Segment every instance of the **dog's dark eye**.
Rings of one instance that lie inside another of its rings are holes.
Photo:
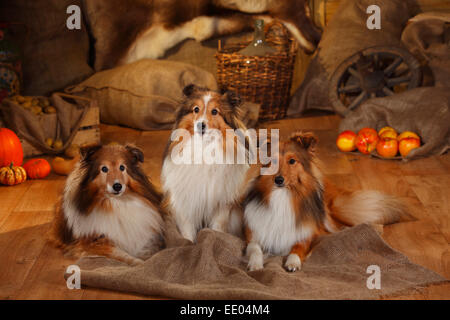
[[[212,115],[217,115],[218,111],[215,109],[214,109],[211,111]]]
[[[291,164],[291,165],[295,164],[296,160],[295,162],[295,159],[291,159],[289,160],[289,164]]]
[[[119,171],[125,171],[125,166],[124,165],[120,165],[119,169],[121,170]]]
[[[108,168],[105,166],[104,166],[101,168],[102,172],[107,173],[108,172]]]
[[[199,107],[196,106],[194,109],[195,114],[196,113],[199,113],[200,110]]]

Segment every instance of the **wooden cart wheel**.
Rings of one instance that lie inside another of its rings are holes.
[[[331,79],[329,96],[335,111],[342,116],[346,116],[354,109],[370,98],[389,96],[403,91],[415,88],[421,83],[421,75],[420,64],[415,57],[406,50],[398,47],[370,47],[348,58],[338,66]]]

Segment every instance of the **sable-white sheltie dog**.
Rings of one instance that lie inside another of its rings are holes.
[[[230,146],[229,139],[217,139],[216,132],[226,138],[226,131],[232,129],[246,129],[241,120],[241,102],[238,96],[230,91],[222,94],[190,84],[183,90],[185,97],[178,111],[175,126],[165,152],[161,176],[161,181],[164,194],[163,203],[164,209],[172,215],[183,237],[194,242],[198,230],[203,227],[209,227],[218,231],[239,234],[242,229],[242,215],[238,210],[234,210],[235,206],[240,200],[248,178],[247,174],[249,167],[248,163],[235,164],[206,163],[200,153],[201,163],[195,163],[194,159],[197,155],[193,149],[197,142],[202,145],[202,152],[215,147],[226,152]],[[180,163],[173,160],[178,148],[182,153],[192,151],[189,163]],[[186,134],[182,140],[172,139],[177,129],[183,129]],[[231,147],[235,148],[238,143],[232,142]]]
[[[364,191],[348,192],[337,189],[323,178],[315,152],[316,138],[310,133],[295,132],[287,141],[281,142],[279,146],[278,162],[278,173],[271,175],[261,175],[255,179],[245,200],[244,218],[246,239],[248,243],[246,252],[249,259],[248,269],[252,271],[263,268],[263,259],[264,253],[287,256],[284,266],[289,271],[295,271],[300,269],[302,263],[308,255],[313,241],[319,236],[337,231],[346,226],[351,226],[363,223],[386,224],[402,221],[407,221],[412,219],[401,202],[395,198],[377,191]]]
[[[110,257],[134,265],[141,263],[162,247],[163,241],[163,220],[159,210],[161,197],[139,165],[145,159],[141,150],[131,145],[109,145],[93,147],[82,150],[81,159],[67,179],[61,202],[58,208],[53,227],[52,240],[67,252],[74,256],[91,255],[100,255]]]

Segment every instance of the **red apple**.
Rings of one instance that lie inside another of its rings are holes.
[[[386,133],[388,137],[392,138],[392,136],[396,136],[394,137],[396,138],[398,134],[397,133],[392,127],[382,127],[384,128],[380,129],[378,133],[379,137],[383,137]]]
[[[405,138],[414,138],[419,140],[420,142],[420,137],[415,133],[410,131],[406,131],[402,133],[397,137],[398,141],[400,141]]]
[[[378,154],[384,158],[391,158],[396,156],[398,152],[398,142],[396,139],[388,138],[380,138],[378,142],[376,147]]]
[[[364,128],[359,131],[357,136],[356,137],[355,142],[356,146],[361,153],[365,154],[369,154],[374,150],[375,150],[377,143],[379,139],[377,132],[374,129],[370,128]]]
[[[348,152],[352,151],[356,149],[355,141],[356,135],[353,131],[347,130],[340,133],[336,141],[336,144],[339,150],[343,152]]]
[[[380,134],[379,135],[380,138],[384,138],[397,139],[398,135],[394,130],[386,130],[384,131]]]
[[[412,150],[416,148],[420,147],[420,139],[414,138],[404,138],[400,140],[399,145],[399,150],[402,157],[406,157],[409,153]]]

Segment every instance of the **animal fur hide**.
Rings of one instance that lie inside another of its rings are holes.
[[[182,1],[172,0],[83,0],[84,16],[89,27],[91,35],[95,42],[95,67],[97,71],[132,62],[145,58],[161,58],[167,50],[186,39],[192,38],[198,41],[202,41],[212,37],[226,35],[250,29],[253,23],[252,14],[267,20],[274,18],[281,20],[303,48],[309,52],[313,52],[321,37],[321,32],[314,24],[310,17],[310,11],[306,0],[186,0]]]

